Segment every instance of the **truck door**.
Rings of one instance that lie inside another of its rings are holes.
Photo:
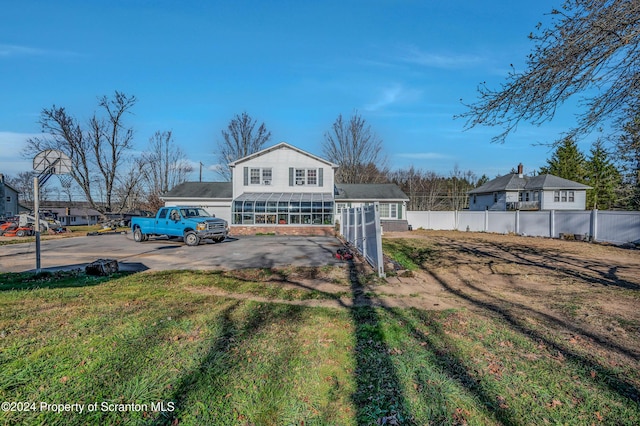
[[[178,207],[167,209],[169,212],[166,219],[165,224],[164,234],[172,236],[182,236],[182,228],[181,223],[182,219]]]
[[[167,217],[169,209],[165,208],[162,208],[159,212],[155,222],[155,230],[157,234],[162,234],[166,231],[167,225]]]

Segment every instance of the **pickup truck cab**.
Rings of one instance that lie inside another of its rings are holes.
[[[158,236],[181,237],[188,246],[196,246],[204,239],[211,239],[215,242],[221,242],[225,240],[229,231],[228,223],[224,220],[213,216],[200,207],[175,206],[160,208],[155,217],[150,218],[144,217],[131,217],[131,228],[135,242],[142,242],[148,240],[149,236]]]

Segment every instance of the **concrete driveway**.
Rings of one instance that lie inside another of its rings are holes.
[[[142,243],[135,243],[130,233],[125,235],[121,234],[65,238],[41,241],[41,269],[51,271],[65,269],[82,268],[96,259],[117,259],[121,270],[127,271],[185,269],[197,270],[259,268],[281,267],[290,265],[297,266],[314,266],[331,265],[339,263],[334,254],[342,245],[338,239],[331,237],[246,236],[228,239],[221,243],[212,243],[202,244],[196,247],[188,247],[183,242],[164,239],[155,239]],[[35,243],[26,243],[4,246],[0,246],[0,272],[22,272],[35,270]]]

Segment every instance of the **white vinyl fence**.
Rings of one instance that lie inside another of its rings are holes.
[[[557,238],[561,235],[572,235],[576,238],[581,239],[619,244],[634,242],[640,242],[640,211],[571,211],[553,210],[551,211],[511,211],[507,212],[495,211],[407,211],[407,220],[412,229],[453,230],[479,232],[514,233],[522,235]]]
[[[357,250],[378,273],[380,277],[385,277],[382,248],[382,229],[380,224],[379,203],[376,202],[372,205],[360,208],[351,208],[342,210],[340,221],[340,233],[350,246]]]

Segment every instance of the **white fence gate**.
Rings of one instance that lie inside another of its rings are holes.
[[[431,211],[407,211],[407,219],[410,226],[414,229],[454,230],[480,232],[513,233],[530,236],[558,238],[560,234],[581,236],[585,239],[616,244],[621,244],[640,241],[640,212],[634,211],[571,211],[554,210],[550,211]]]
[[[385,277],[383,256],[382,249],[382,229],[380,224],[379,203],[376,202],[372,205],[360,208],[356,208],[342,209],[340,221],[340,233],[346,241],[364,257],[367,261],[378,273],[379,277]]]

